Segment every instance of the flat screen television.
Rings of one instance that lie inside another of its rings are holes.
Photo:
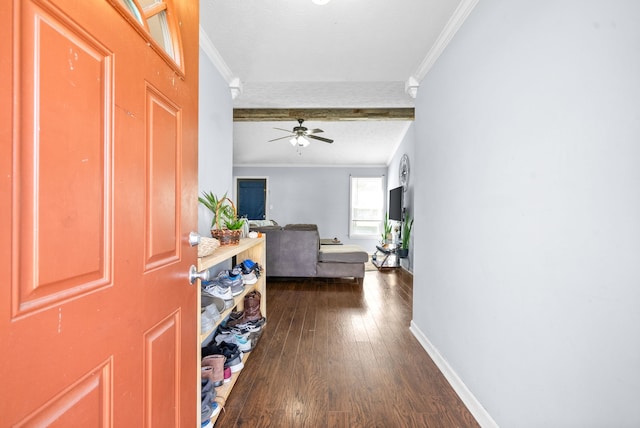
[[[403,201],[403,187],[396,187],[398,188],[391,189],[389,193],[388,206],[388,216],[390,220],[402,221]]]

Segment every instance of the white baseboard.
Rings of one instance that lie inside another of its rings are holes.
[[[411,320],[410,330],[443,374],[449,383],[482,428],[498,428],[497,424],[456,373],[415,323]]]

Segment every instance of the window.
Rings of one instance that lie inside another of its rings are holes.
[[[378,177],[352,177],[350,187],[350,237],[379,237],[382,232],[382,224],[384,216],[384,176]]]
[[[153,40],[162,50],[165,54],[179,66],[182,64],[182,55],[179,29],[171,13],[171,7],[170,0],[119,0],[120,8],[129,12],[142,27],[146,30]]]

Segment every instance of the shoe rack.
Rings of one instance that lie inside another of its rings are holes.
[[[262,316],[266,318],[266,253],[265,236],[257,238],[241,238],[239,245],[220,246],[209,256],[198,258],[197,271],[201,272],[205,270],[234,258],[236,264],[249,258],[260,265],[262,269],[261,274],[256,283],[251,285],[246,285],[243,293],[234,297],[234,306],[223,311],[220,319],[211,330],[200,334],[200,341],[197,352],[198,358],[197,371],[198,399],[197,413],[199,416],[201,411],[200,392],[200,374],[201,348],[202,344],[214,331],[220,323],[224,319],[234,310],[243,310],[245,295],[254,290],[261,292],[260,309]],[[233,374],[230,382],[224,384],[216,389],[217,397],[221,397],[223,404],[231,392],[238,378],[242,374],[242,370]],[[244,353],[243,360],[245,364],[251,353]],[[212,417],[211,421],[214,425],[220,412]],[[198,331],[201,331],[200,319],[198,315]],[[200,307],[200,293],[198,293],[198,307]],[[200,279],[197,283],[200,287]]]

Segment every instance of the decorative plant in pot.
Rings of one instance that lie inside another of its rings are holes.
[[[401,258],[406,258],[408,255],[409,247],[409,243],[411,235],[413,223],[413,219],[407,213],[406,216],[402,226],[403,226],[402,230],[401,245],[400,249],[398,251],[398,256]]]
[[[382,236],[381,237],[381,244],[383,245],[388,244],[392,242],[392,226],[389,220],[389,218],[387,214],[384,219]]]
[[[213,215],[211,227],[211,233],[212,237],[218,239],[221,246],[228,245],[238,245],[244,220],[238,218],[235,206],[232,200],[228,198],[226,193],[219,198],[211,192],[203,192],[201,197],[198,198],[199,202],[203,204]]]

